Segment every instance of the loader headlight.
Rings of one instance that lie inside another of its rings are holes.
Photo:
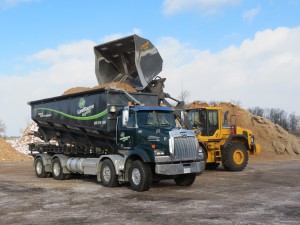
[[[250,140],[252,144],[253,142],[254,144],[254,136],[251,136]]]

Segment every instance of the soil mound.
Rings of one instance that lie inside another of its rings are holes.
[[[71,88],[64,92],[63,95],[71,94],[76,93],[92,90],[103,88],[114,86],[118,88],[124,89],[125,91],[130,92],[136,92],[136,91],[131,85],[124,83],[117,82],[113,82],[111,83],[105,84],[96,86],[91,88],[87,87],[77,87]]]
[[[8,143],[4,140],[5,139],[0,138],[0,161],[21,161],[30,160],[33,158],[29,156],[21,153],[16,150]]]
[[[222,107],[223,114],[228,110],[228,121],[231,117],[233,123],[236,118],[237,125],[244,128],[249,129],[254,133],[255,142],[261,145],[261,151],[260,155],[252,157],[255,159],[271,160],[278,159],[300,159],[300,139],[289,133],[278,125],[273,123],[269,120],[261,117],[252,115],[249,111],[231,103],[223,102],[213,105]],[[195,108],[203,106],[207,106],[207,104],[199,101],[195,101],[188,106],[190,108]],[[230,115],[238,115],[232,117]]]

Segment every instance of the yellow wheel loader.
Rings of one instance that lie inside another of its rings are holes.
[[[261,150],[260,145],[254,143],[254,138],[253,133],[250,129],[245,129],[236,125],[237,121],[237,115],[231,115],[230,124],[228,122],[228,111],[223,114],[221,107],[209,106],[200,106],[202,107],[187,109],[186,112],[185,123],[188,128],[195,131],[200,144],[205,148],[207,157],[206,162],[206,169],[216,169],[221,164],[223,165],[225,170],[232,171],[241,171],[247,166],[249,155],[254,155],[259,154]]]

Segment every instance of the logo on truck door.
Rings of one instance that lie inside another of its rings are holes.
[[[120,141],[121,141],[125,142],[129,140],[130,136],[125,136],[125,134],[126,133],[122,132],[120,134]]]

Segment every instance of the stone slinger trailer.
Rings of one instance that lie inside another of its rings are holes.
[[[150,93],[129,93],[121,89],[107,88],[78,93],[30,102],[32,118],[37,124],[39,128],[35,135],[41,138],[44,142],[30,144],[30,150],[35,153],[34,167],[37,177],[44,178],[52,175],[55,180],[69,179],[73,173],[82,174],[96,175],[98,180],[103,186],[112,187],[124,182],[129,182],[134,191],[145,191],[149,189],[152,182],[164,179],[174,179],[177,185],[184,186],[192,185],[197,175],[201,174],[205,167],[204,156],[193,131],[181,129],[176,126],[174,114],[171,108],[158,106],[158,96]]]

